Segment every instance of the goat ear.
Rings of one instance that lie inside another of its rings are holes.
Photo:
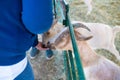
[[[87,37],[79,33],[78,31],[74,30],[75,34],[77,40],[81,41],[85,41],[90,39],[94,36],[87,36]]]

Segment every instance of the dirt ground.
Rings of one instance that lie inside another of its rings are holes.
[[[28,53],[28,57],[32,65],[34,72],[35,76],[35,80],[66,80],[66,73],[64,63],[64,56],[63,52],[58,50],[54,50],[53,52],[54,54],[54,58],[50,60],[47,60],[46,57],[46,52],[44,51],[40,51],[40,52],[35,59],[30,59],[30,58]]]

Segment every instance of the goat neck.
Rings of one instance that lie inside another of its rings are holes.
[[[80,44],[78,46],[80,54],[82,61],[84,67],[86,67],[96,64],[97,61],[98,63],[98,61],[100,57],[101,56],[99,56],[95,53],[96,52],[92,50],[87,43],[88,42],[82,41],[81,41],[77,44]]]

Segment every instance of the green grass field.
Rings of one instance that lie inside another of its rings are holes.
[[[86,16],[87,11],[87,7],[84,3],[83,0],[69,0],[68,3],[69,1],[70,9],[70,14],[71,20],[77,20],[85,22],[94,22],[103,23],[111,26],[112,27],[116,26],[116,25],[120,26],[120,0],[93,0],[92,5],[93,5],[93,9],[90,15]],[[98,52],[96,53],[103,55],[109,59],[113,61],[119,65],[120,65],[120,61],[117,60],[114,55],[112,55],[109,51],[101,49],[95,51]],[[119,52],[120,52],[120,32],[119,32],[116,37],[115,42],[116,47]]]

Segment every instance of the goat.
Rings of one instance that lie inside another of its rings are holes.
[[[110,26],[100,23],[88,23],[77,21],[72,21],[73,26],[78,26],[77,30],[78,29],[79,31],[79,27],[82,26],[86,26],[90,29],[93,36],[93,38],[87,41],[90,46],[94,49],[105,49],[109,51],[116,56],[117,59],[120,59],[119,54],[119,53],[116,49],[114,44],[114,40],[116,35],[116,33],[120,31],[120,27],[118,26],[117,26],[113,28],[110,27]],[[61,31],[64,27],[61,23],[57,22],[54,26],[52,26],[50,30],[43,35],[43,43],[46,47],[46,45],[48,41],[48,40]],[[85,33],[83,33],[87,35],[86,30]],[[81,29],[81,31],[85,31],[84,30]]]
[[[116,64],[111,61],[107,59],[102,56],[99,55],[93,50],[92,49],[87,42],[87,40],[91,39],[92,38],[92,34],[91,34],[88,36],[84,35],[84,31],[83,33],[81,32],[76,31],[78,30],[74,30],[78,46],[78,49],[80,53],[80,55],[82,62],[85,75],[86,79],[87,80],[120,80],[120,67],[116,65]],[[49,40],[49,44],[47,45],[49,45],[55,48],[55,49],[66,50],[72,50],[72,46],[71,44],[69,32],[68,28],[64,28],[63,30],[56,35],[51,39]],[[87,31],[86,33],[88,33]]]
[[[85,5],[86,3],[87,9],[88,7],[87,14],[85,15],[89,15],[92,11],[92,0],[84,0]],[[61,0],[60,0],[60,4],[61,2],[63,5],[63,1]],[[66,7],[62,5],[62,8],[64,8]]]
[[[87,5],[88,9],[87,15],[89,15],[91,13],[92,9],[92,0],[84,0],[84,3]]]

